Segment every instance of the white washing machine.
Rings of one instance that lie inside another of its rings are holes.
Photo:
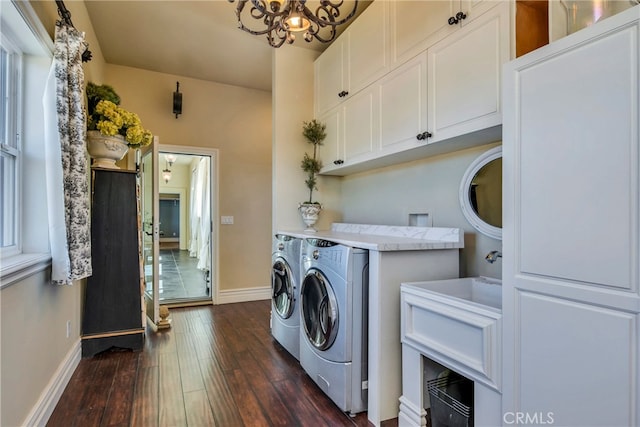
[[[300,255],[301,239],[282,234],[275,234],[273,242],[271,281],[272,293],[271,328],[272,335],[290,354],[299,360],[299,346],[300,342],[299,335],[300,324],[299,303],[301,271],[300,266]]]
[[[367,410],[367,389],[368,367],[367,347],[368,331],[368,250],[353,248],[322,239],[309,238],[303,240],[301,250],[303,276],[300,299],[300,364],[306,372],[342,411],[353,414]]]

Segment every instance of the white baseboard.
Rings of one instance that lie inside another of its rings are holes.
[[[222,290],[218,292],[217,298],[215,304],[221,304],[244,302],[262,300],[267,300],[271,299],[271,289],[270,285],[265,287],[250,288],[227,290]]]
[[[81,340],[78,339],[58,368],[42,393],[38,401],[22,424],[26,426],[45,426],[54,410],[60,398],[71,378],[81,359]]]

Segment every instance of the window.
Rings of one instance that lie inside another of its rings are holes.
[[[21,150],[20,143],[21,80],[21,74],[22,54],[4,31],[0,36],[0,174],[2,178],[0,186],[0,246],[3,257],[21,252],[20,242],[19,210]]]
[[[0,15],[0,289],[19,282],[25,277],[48,268],[50,263],[48,231],[46,181],[45,170],[45,135],[43,97],[52,61],[53,43],[29,2],[0,0],[2,11]]]

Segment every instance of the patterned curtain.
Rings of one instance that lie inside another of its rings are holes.
[[[54,58],[45,95],[43,100],[45,109],[45,137],[47,172],[47,185],[50,239],[52,258],[52,280],[55,284],[70,285],[76,280],[92,275],[91,260],[90,211],[88,175],[88,165],[85,147],[86,121],[83,90],[84,86],[84,76],[81,56],[84,50],[84,35],[62,21],[58,21],[56,25]]]

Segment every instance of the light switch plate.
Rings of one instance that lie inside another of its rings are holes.
[[[226,225],[230,225],[234,224],[234,217],[232,216],[221,216],[221,224]]]

